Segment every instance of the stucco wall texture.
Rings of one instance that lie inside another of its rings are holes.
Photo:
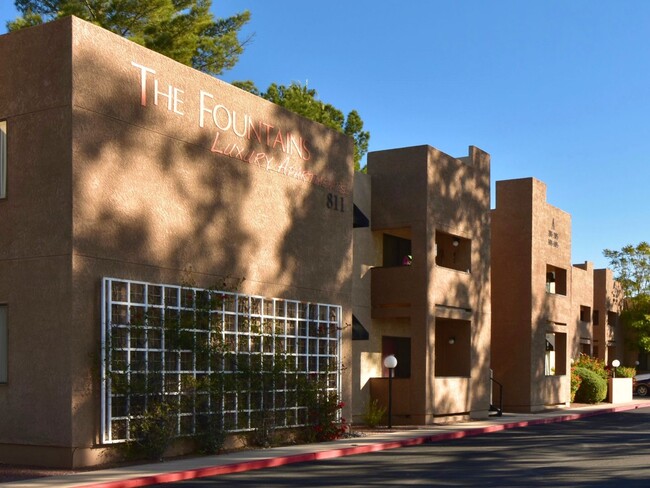
[[[371,190],[360,203],[371,214],[371,229],[355,229],[355,279],[365,284],[365,292],[370,292],[371,304],[354,300],[355,314],[369,330],[369,340],[355,343],[354,348],[362,376],[354,386],[355,414],[361,418],[366,404],[372,397],[386,403],[386,373],[382,367],[382,337],[395,337],[410,340],[410,377],[398,380],[402,393],[398,395],[394,423],[428,423],[446,418],[486,416],[489,407],[490,247],[489,211],[490,199],[490,160],[488,154],[472,146],[467,157],[455,158],[427,145],[368,153],[368,174],[372,180]],[[409,241],[412,258],[411,266],[403,266],[382,262],[386,258],[382,245],[384,236],[392,236]],[[443,250],[442,234],[448,237],[450,252],[455,252],[451,236],[464,240],[463,263],[472,263],[460,270],[437,265],[437,253]]]
[[[607,352],[598,345],[613,340],[614,327],[607,328],[593,323],[593,312],[609,307],[615,315],[621,310],[615,299],[617,288],[610,270],[594,270],[592,262],[571,265],[571,218],[569,214],[549,204],[546,199],[546,185],[534,177],[496,182],[496,207],[492,212],[492,325],[491,362],[495,378],[504,384],[504,408],[511,411],[537,411],[553,405],[567,405],[570,401],[570,363],[582,352],[604,358]],[[547,342],[547,334],[555,334],[555,345]],[[600,324],[605,324],[607,312],[600,311]],[[554,347],[553,356],[556,362],[547,354],[550,347]],[[610,334],[609,340],[604,337],[607,330]]]
[[[571,220],[568,214],[546,202],[546,184],[532,178],[496,182],[496,207],[492,212],[492,366],[495,378],[504,385],[504,408],[514,411],[533,411],[543,409],[545,405],[566,403],[570,375],[545,375],[546,334],[554,332],[570,336],[571,307],[570,294],[565,290],[571,290]],[[549,265],[566,271],[564,294],[548,294],[546,284]],[[565,371],[569,366],[569,354],[560,357]]]
[[[244,279],[239,292],[342,305],[344,323],[351,323],[352,203],[352,142],[349,138],[78,19],[68,18],[0,37],[0,119],[8,121],[8,197],[0,202],[0,302],[8,306],[9,338],[9,382],[0,386],[0,454],[1,462],[29,462],[37,454],[43,465],[82,466],[104,461],[99,443],[100,279],[105,276],[172,284],[190,281],[201,287]],[[350,341],[345,338],[341,361],[349,363]],[[344,398],[349,395],[350,380],[344,380]],[[335,210],[330,203],[335,196],[341,204]]]

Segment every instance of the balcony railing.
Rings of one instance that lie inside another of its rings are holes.
[[[371,300],[373,312],[373,317],[398,317],[409,316],[411,308],[415,300],[418,289],[416,272],[417,270],[415,265],[409,266],[385,267],[376,267],[371,269]]]

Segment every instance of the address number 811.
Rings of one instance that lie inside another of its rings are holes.
[[[345,206],[344,197],[339,196],[328,192],[327,197],[327,201],[326,205],[328,209],[336,211],[345,212]]]

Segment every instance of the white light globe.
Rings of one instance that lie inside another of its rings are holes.
[[[618,368],[620,365],[620,361],[618,359],[614,359],[616,360],[613,360],[611,364],[612,364],[613,367]]]
[[[386,368],[390,369],[394,369],[397,365],[397,360],[395,356],[394,355],[390,355],[386,357],[385,358],[383,363]]]

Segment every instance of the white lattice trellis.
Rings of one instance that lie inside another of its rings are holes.
[[[306,410],[295,390],[298,383],[315,378],[325,382],[326,390],[340,394],[340,352],[341,306],[246,295],[232,292],[104,278],[102,291],[102,438],[104,443],[127,441],[133,435],[131,425],[154,399],[163,397],[175,404],[177,436],[194,435],[201,429],[201,419],[208,415],[219,415],[226,429],[232,431],[251,430],[253,414],[273,411],[275,426],[290,427],[304,425]],[[254,371],[253,379],[241,380],[242,364]],[[219,389],[205,388],[218,378]]]

